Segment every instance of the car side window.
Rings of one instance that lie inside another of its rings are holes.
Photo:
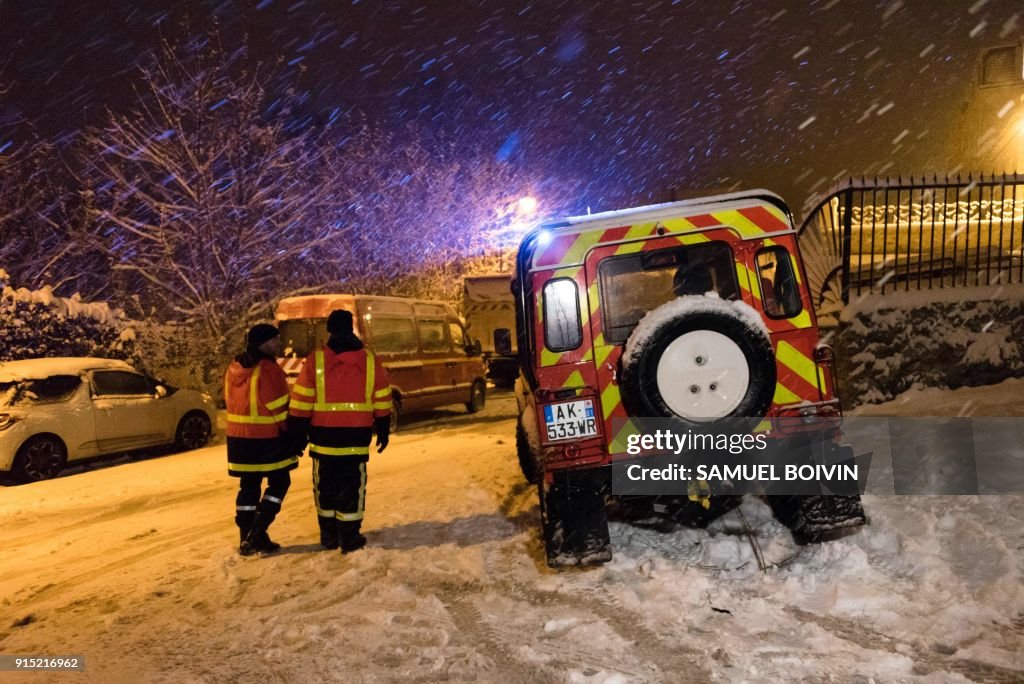
[[[104,370],[93,372],[92,377],[94,396],[152,396],[155,392],[155,388],[149,379],[139,374],[128,371]]]
[[[419,319],[418,323],[420,346],[421,350],[426,353],[437,353],[450,351],[450,345],[446,335],[445,325],[444,321],[438,320],[429,320]]]

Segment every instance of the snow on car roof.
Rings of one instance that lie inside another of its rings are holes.
[[[13,382],[42,379],[55,375],[75,375],[85,370],[98,369],[111,369],[134,370],[132,366],[125,361],[110,359],[83,357],[62,357],[60,358],[41,358],[4,362],[0,362],[0,382]]]

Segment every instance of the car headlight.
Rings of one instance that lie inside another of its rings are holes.
[[[7,413],[0,413],[0,431],[8,429],[21,419],[23,417]]]

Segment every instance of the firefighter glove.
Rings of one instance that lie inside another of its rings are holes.
[[[374,429],[376,436],[377,453],[383,452],[389,443],[390,421],[389,417],[376,418],[374,422]]]

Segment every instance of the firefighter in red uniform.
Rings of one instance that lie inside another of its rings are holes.
[[[227,413],[227,449],[229,475],[240,478],[240,486],[236,501],[236,520],[240,533],[240,552],[243,556],[277,551],[281,546],[270,539],[267,530],[279,511],[290,484],[290,471],[297,467],[298,455],[301,451],[295,441],[288,438],[287,427],[289,394],[286,376],[276,361],[281,342],[277,328],[268,324],[259,324],[248,330],[246,351],[235,358],[225,374],[225,397]],[[262,479],[266,477],[267,487],[261,498]]]
[[[321,545],[328,549],[340,548],[343,554],[361,549],[367,541],[359,532],[364,513],[366,470],[372,436],[376,434],[379,454],[388,444],[392,403],[388,376],[380,361],[367,351],[353,331],[353,317],[349,311],[335,310],[328,317],[327,328],[330,336],[325,348],[317,349],[307,357],[292,389],[290,409],[292,429],[308,433],[309,452],[313,462],[314,501],[317,511]]]

